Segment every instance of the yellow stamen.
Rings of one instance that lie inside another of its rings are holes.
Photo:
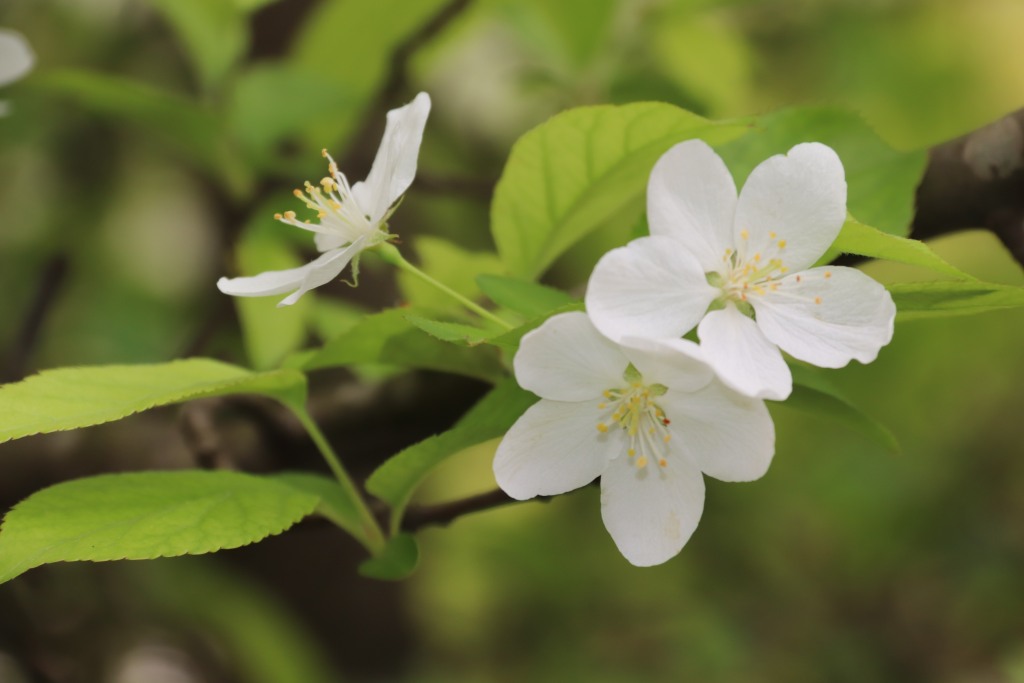
[[[779,248],[785,248],[787,243],[786,240],[779,240],[778,245]]]
[[[637,468],[641,469],[645,468],[648,462],[647,458],[644,456],[640,456],[636,461]]]
[[[822,298],[819,296],[814,299],[815,304],[821,304],[822,302]]]

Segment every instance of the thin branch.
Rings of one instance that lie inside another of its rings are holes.
[[[21,327],[12,347],[2,379],[7,382],[19,380],[24,377],[32,354],[37,344],[40,333],[53,304],[67,278],[69,270],[69,260],[66,254],[60,253],[51,258],[44,267],[40,280]]]
[[[457,500],[439,504],[410,507],[403,518],[402,529],[411,532],[429,526],[446,526],[456,519],[465,515],[491,509],[513,503],[522,502],[512,498],[502,490],[496,489],[492,491]],[[551,496],[541,496],[529,500],[544,502],[550,500]]]

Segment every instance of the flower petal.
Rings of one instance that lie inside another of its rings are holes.
[[[427,93],[421,92],[409,104],[388,112],[385,131],[369,174],[364,182],[355,184],[352,189],[357,202],[362,210],[369,216],[371,223],[376,224],[383,220],[392,204],[409,188],[416,174],[419,151],[426,123],[431,107],[431,100]]]
[[[733,234],[733,223],[737,200],[737,192],[733,178],[721,158],[702,140],[690,140],[674,146],[659,159],[651,173],[647,190],[647,212],[651,235],[672,237],[683,243],[697,258],[705,272],[717,271],[722,265],[722,258],[726,249],[734,247]]]
[[[27,40],[18,32],[13,30],[0,28],[0,86],[6,85],[23,77],[31,70],[35,63],[35,56]]]
[[[622,350],[637,370],[643,375],[645,384],[657,383],[678,391],[695,391],[707,385],[714,378],[714,372],[708,363],[700,346],[686,339],[662,339],[656,340],[632,337],[626,337],[623,341]]]
[[[832,149],[820,143],[806,143],[795,146],[785,155],[776,155],[759,164],[751,173],[740,193],[735,216],[735,242],[739,256],[744,261],[759,253],[765,263],[777,257],[790,272],[806,269],[813,264],[835,240],[846,218],[847,187],[842,162]]]
[[[821,367],[833,368],[844,367],[852,358],[864,363],[874,361],[880,349],[891,341],[896,309],[890,294],[882,285],[856,269],[843,267],[822,267],[805,271],[779,281],[777,290],[752,298],[758,325],[768,339],[796,358]]]
[[[753,481],[764,475],[770,464],[774,453],[775,437],[772,419],[763,401],[744,396],[730,389],[718,381],[714,381],[696,393],[684,393],[671,390],[663,397],[661,405],[671,421],[672,447],[693,460],[705,474],[724,481]]]
[[[681,550],[697,527],[704,506],[704,481],[699,469],[686,456],[680,456],[663,468],[652,463],[641,469],[636,468],[628,457],[620,457],[611,462],[601,478],[601,507],[603,521],[619,550],[628,561],[637,566],[653,566],[669,560]]]
[[[513,498],[524,500],[540,495],[556,495],[584,486],[598,477],[607,468],[609,460],[624,454],[626,447],[622,430],[615,429],[603,434],[596,429],[599,413],[596,400],[584,402],[561,402],[542,399],[527,410],[512,427],[498,446],[493,465],[495,477],[500,488]]]
[[[252,277],[220,278],[217,283],[218,289],[226,295],[251,297],[274,295],[296,290],[277,305],[281,306],[294,304],[305,293],[336,278],[356,254],[361,250],[363,239],[359,239],[347,248],[328,251],[313,261],[303,266],[291,269],[265,272]]]
[[[792,392],[792,375],[777,346],[766,337],[755,321],[738,310],[733,304],[729,303],[724,309],[714,311],[705,316],[698,327],[698,335],[705,355],[723,382],[734,389],[750,397],[783,400]]]
[[[581,401],[600,398],[604,390],[621,386],[624,382],[623,374],[629,362],[617,345],[600,334],[583,312],[570,312],[554,316],[524,336],[514,359],[515,376],[520,386],[544,398],[559,401]]]
[[[598,330],[616,342],[628,336],[651,338],[676,338],[693,328],[720,292],[708,284],[703,269],[694,257],[674,239],[663,237],[642,237],[621,248],[614,249],[603,256],[596,266],[590,278],[585,298],[587,311]]]

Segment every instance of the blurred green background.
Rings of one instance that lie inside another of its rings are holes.
[[[2,0],[0,24],[24,32],[39,57],[34,74],[3,92],[13,112],[0,122],[0,259],[0,339],[9,372],[79,363],[162,361],[192,349],[241,363],[268,361],[279,351],[243,343],[231,305],[212,285],[221,274],[288,262],[304,244],[269,220],[298,181],[322,175],[319,148],[326,146],[361,178],[376,147],[384,111],[427,89],[435,101],[416,180],[393,226],[414,249],[420,236],[441,236],[474,250],[491,250],[487,211],[491,188],[516,137],[555,112],[582,104],[661,99],[719,119],[805,103],[837,104],[858,111],[894,148],[923,148],[969,131],[1024,105],[1024,4],[1017,0],[115,0]],[[405,585],[373,584],[355,576],[336,536],[305,531],[221,559],[45,569],[0,589],[0,681],[391,681],[881,681],[1024,682],[1024,311],[903,322],[876,363],[831,373],[836,385],[898,435],[904,452],[894,456],[846,427],[777,406],[777,459],[763,481],[739,485],[709,481],[704,520],[681,555],[658,569],[638,570],[622,560],[601,525],[596,490],[482,513],[422,534],[422,566]],[[100,458],[112,441],[143,452],[174,438],[170,411],[118,438],[112,430],[86,442],[31,441],[53,463],[45,476],[28,466],[32,452],[0,461],[0,478],[9,497],[88,469],[71,458]],[[991,235],[976,232],[941,238],[932,246],[948,260],[984,280],[1024,285],[1022,270]],[[328,300],[373,308],[399,301],[388,275],[369,270],[372,286],[330,289],[305,308],[281,312],[282,328],[303,336],[297,317],[338,319]],[[427,495],[437,501],[493,488],[488,447],[458,455],[432,477]],[[56,263],[68,265],[33,348],[20,348],[19,335],[44,275]],[[883,282],[927,276],[889,264],[866,265]],[[99,622],[105,636],[87,655],[68,642]],[[252,563],[320,563],[315,580],[295,567],[253,572]],[[551,278],[570,285],[586,281],[568,259]],[[292,542],[317,546],[289,555]],[[330,612],[314,614],[318,594]]]

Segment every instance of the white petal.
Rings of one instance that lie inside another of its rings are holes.
[[[0,29],[0,86],[6,85],[23,77],[31,70],[35,63],[35,56],[30,46],[24,37],[16,31],[8,29]]]
[[[646,384],[656,383],[681,391],[695,391],[707,385],[714,378],[714,372],[705,358],[704,351],[696,344],[686,339],[666,339],[656,340],[632,337],[626,337],[623,341],[623,351],[637,370],[642,374]]]
[[[752,481],[765,475],[774,454],[775,437],[773,422],[763,401],[743,396],[716,380],[697,393],[683,393],[670,390],[663,398],[661,404],[671,422],[672,447],[693,460],[705,474],[726,481]]]
[[[605,254],[597,264],[590,278],[586,294],[586,309],[597,329],[615,341],[621,341],[624,337],[669,338],[679,337],[694,327],[720,292],[708,284],[702,266],[674,239],[663,237],[643,237]]]
[[[740,312],[731,302],[723,309],[711,312],[703,319],[698,327],[698,333],[704,353],[722,381],[734,389],[748,396],[783,401],[792,391],[792,375],[777,346],[766,337],[754,320]]]
[[[303,266],[291,269],[276,271],[268,271],[251,277],[227,278],[220,278],[217,283],[218,289],[226,295],[251,297],[274,295],[296,290],[280,302],[279,306],[294,304],[307,291],[335,279],[356,254],[361,250],[363,240],[361,239],[346,248],[326,252],[313,261]]]
[[[597,400],[585,402],[561,402],[542,399],[527,410],[512,427],[498,446],[493,465],[495,477],[500,488],[513,498],[524,500],[540,495],[556,495],[584,486],[602,474],[611,459],[624,454],[626,447],[622,430],[616,429],[603,434],[596,429],[599,413]]]
[[[629,362],[617,345],[601,335],[583,312],[570,312],[554,316],[523,337],[514,360],[515,375],[519,385],[543,398],[559,401],[581,401],[600,398],[604,390],[624,385],[623,374]]]
[[[706,272],[720,269],[725,249],[733,247],[733,223],[737,200],[737,192],[733,178],[721,158],[702,140],[690,140],[674,146],[659,159],[651,173],[647,191],[647,214],[651,234],[672,237],[682,242],[697,258]]]
[[[318,232],[314,235],[314,239],[317,250],[321,253],[342,247],[345,244],[351,241],[348,237],[331,232]]]
[[[785,155],[776,155],[764,161],[752,171],[740,193],[735,216],[735,243],[742,259],[761,253],[764,262],[777,257],[791,273],[809,267],[822,255],[835,240],[845,220],[847,191],[844,170],[840,159],[832,149],[820,143],[806,143],[795,146]]]
[[[883,286],[856,269],[843,267],[823,267],[809,270],[778,281],[778,289],[750,299],[755,308],[757,323],[768,339],[796,358],[821,367],[836,368],[845,366],[852,358],[864,363],[874,361],[881,347],[891,342],[896,310],[890,294]]]
[[[352,189],[360,208],[369,216],[374,225],[385,217],[389,208],[410,186],[416,173],[419,150],[431,104],[430,96],[422,91],[409,104],[388,112],[385,131],[370,172],[363,183],[357,183]]]
[[[621,553],[631,563],[637,566],[653,566],[669,560],[681,550],[696,528],[703,510],[704,500],[704,485],[703,478],[697,466],[682,455],[674,459],[665,469],[652,462],[642,469],[636,468],[628,457],[620,457],[611,462],[601,479],[601,505],[603,521]]]

